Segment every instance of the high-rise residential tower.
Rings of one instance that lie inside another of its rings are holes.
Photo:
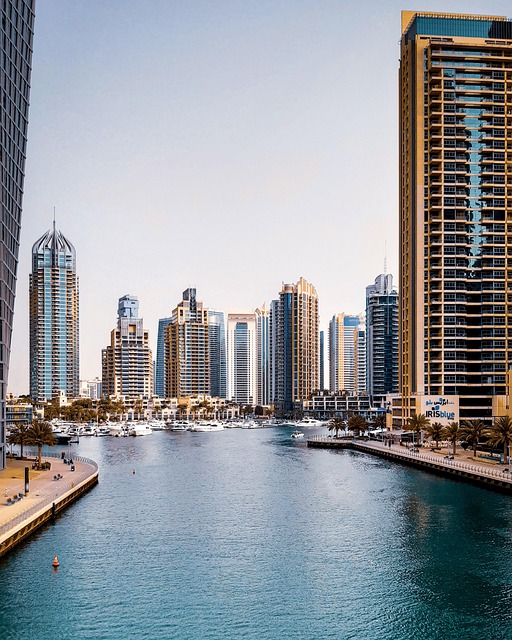
[[[172,321],[172,317],[159,318],[157,338],[157,347],[155,363],[154,390],[155,395],[160,398],[165,398],[165,329]]]
[[[356,393],[356,359],[359,354],[358,364],[361,365],[361,341],[362,337],[357,334],[357,329],[361,323],[360,316],[340,313],[332,317],[329,326],[328,342],[329,356],[329,382],[330,390],[335,392],[346,391],[352,395]],[[362,378],[363,370],[359,369],[359,378]]]
[[[512,102],[512,22],[503,17],[414,12],[403,11],[400,62],[400,354],[400,390],[402,407],[393,414],[396,425],[441,399],[450,419],[488,419],[505,411],[506,375],[512,364],[510,291],[512,286],[512,186],[511,120]]]
[[[34,401],[41,402],[58,396],[61,391],[68,397],[75,398],[79,397],[79,283],[76,271],[76,254],[74,246],[56,229],[54,221],[52,230],[46,232],[32,247],[32,270],[29,283],[29,310],[30,394]]]
[[[319,386],[320,391],[324,391],[324,377],[325,371],[324,373],[325,363],[325,348],[324,335],[324,331],[320,331],[319,334],[320,345],[319,348],[319,352],[320,374],[319,372],[320,380],[320,388]]]
[[[393,276],[389,274],[380,274],[372,285],[366,286],[366,333],[367,371],[368,391],[374,401],[374,404],[383,403],[387,394],[397,394],[398,388],[398,292],[393,286]]]
[[[208,309],[203,307],[203,303],[196,300],[196,288],[189,288],[183,292],[183,299],[173,311],[171,324],[165,328],[165,359],[166,371],[165,386],[166,398],[176,398],[194,395],[210,395],[210,371],[209,328]]]
[[[149,398],[153,392],[153,364],[148,332],[143,326],[143,319],[138,317],[139,302],[137,297],[128,294],[119,299],[117,327],[112,331],[110,344],[102,352],[102,390],[104,396],[123,396],[130,399]]]
[[[264,406],[270,404],[270,312],[263,303],[262,307],[255,310],[256,322],[256,337],[257,359],[257,403]]]
[[[319,312],[318,297],[315,287],[301,277],[297,284],[283,284],[277,304],[272,306],[272,311],[278,315],[274,322],[277,333],[276,348],[276,356],[273,360],[276,371],[275,379],[276,385],[274,401],[278,412],[288,413],[294,410],[296,404],[309,397],[311,393],[319,389]]]
[[[27,137],[34,15],[34,0],[5,0],[2,5],[0,72],[0,171],[2,212],[1,216],[0,263],[0,277],[2,285],[0,295],[0,468],[5,468],[5,406],[8,378],[18,258]]]
[[[225,313],[221,311],[208,309],[208,321],[209,325],[208,334],[209,339],[210,377],[210,394],[212,397],[227,398],[227,376],[226,343]]]
[[[256,314],[228,314],[227,331],[228,391],[228,399],[238,403],[253,406],[257,404],[258,382],[257,334]]]

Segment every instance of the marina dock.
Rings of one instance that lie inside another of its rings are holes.
[[[43,461],[50,463],[51,468],[45,471],[35,470],[31,468],[35,461],[35,453],[31,451],[24,459],[9,459],[5,470],[0,471],[0,495],[5,494],[0,499],[0,557],[7,553],[39,528],[49,522],[54,522],[57,516],[73,502],[98,483],[98,465],[92,460],[78,456],[73,456],[73,465],[66,462],[57,454],[52,455],[45,454]],[[30,474],[29,493],[25,496],[24,470],[28,465]]]
[[[419,451],[395,444],[389,445],[374,440],[368,441],[358,440],[351,438],[338,438],[322,436],[313,436],[307,439],[307,446],[312,448],[345,449],[358,451],[374,455],[441,475],[459,479],[502,492],[512,494],[512,475],[504,465],[485,465],[479,464],[478,459],[471,460],[469,456],[449,458],[448,450],[444,450],[442,453]]]

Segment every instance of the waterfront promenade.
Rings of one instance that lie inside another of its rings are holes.
[[[54,519],[57,514],[98,482],[98,466],[94,461],[78,456],[74,456],[73,465],[65,463],[59,454],[45,455],[42,460],[51,463],[51,468],[45,471],[32,469],[36,457],[35,452],[29,451],[23,460],[9,457],[5,470],[0,471],[0,557],[45,523]],[[29,467],[29,492],[25,497],[25,467]],[[19,498],[14,501],[15,495]]]
[[[313,436],[307,440],[308,447],[339,449],[351,449],[379,456],[446,476],[451,476],[512,494],[512,474],[508,472],[508,467],[495,460],[484,458],[474,458],[472,451],[459,450],[453,458],[451,454],[452,448],[437,450],[423,448],[417,449],[410,448],[394,443],[390,444],[373,440],[367,441],[350,438],[333,438],[326,436]]]

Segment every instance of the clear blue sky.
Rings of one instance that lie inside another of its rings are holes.
[[[334,312],[359,313],[364,307],[365,288],[382,271],[387,241],[388,269],[398,282],[398,164],[397,83],[401,9],[512,16],[510,1],[429,2],[297,0],[168,1],[162,0],[37,0],[24,206],[9,390],[17,394],[28,392],[28,279],[31,245],[50,227],[55,206],[58,227],[76,247],[80,289],[81,379],[101,375],[101,353],[116,323],[117,299],[128,292],[139,297],[140,311],[155,348],[158,318],[169,315],[187,286],[197,286],[198,296],[207,306],[228,312],[249,311],[277,296],[283,282],[296,282],[301,275],[317,287],[323,329]]]

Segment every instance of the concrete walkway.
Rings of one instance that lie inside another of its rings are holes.
[[[75,471],[71,471],[71,466],[67,464],[60,458],[42,458],[51,464],[51,469],[47,471],[32,470],[32,466],[37,459],[31,455],[23,460],[7,458],[6,469],[0,471],[0,529],[5,530],[5,526],[11,521],[19,520],[19,516],[39,503],[43,504],[53,497],[57,498],[86,477],[96,469],[92,465],[82,461],[74,460]],[[20,493],[24,494],[24,468],[29,466],[29,494],[13,504],[7,504],[7,498],[12,498]],[[63,479],[53,480],[59,473]]]

